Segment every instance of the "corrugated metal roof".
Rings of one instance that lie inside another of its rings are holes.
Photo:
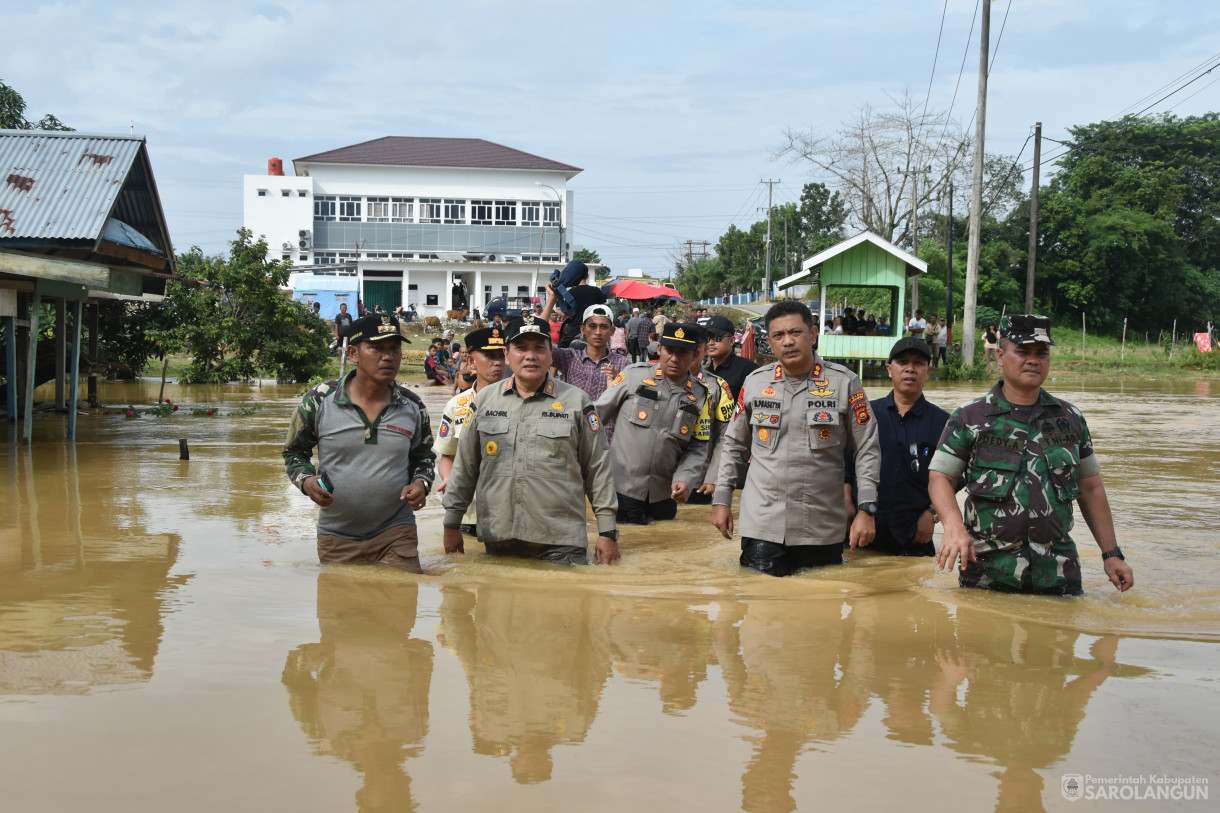
[[[96,241],[102,230],[144,141],[144,137],[13,130],[0,130],[0,238],[59,239]]]
[[[389,136],[296,159],[293,163],[316,163],[393,165],[431,167],[512,169],[561,171],[573,175],[580,172],[579,168],[481,139]]]

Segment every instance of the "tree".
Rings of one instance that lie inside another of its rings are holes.
[[[806,183],[802,189],[799,208],[799,216],[802,251],[806,256],[811,256],[844,240],[844,228],[848,215],[847,205],[842,195],[836,191],[832,193],[824,183]]]
[[[0,129],[72,131],[73,129],[64,124],[55,116],[51,114],[45,114],[37,123],[32,123],[25,118],[25,113],[27,106],[23,97],[15,90],[0,80]]]
[[[178,258],[179,274],[187,280],[168,280],[160,326],[149,330],[149,334],[165,353],[185,352],[193,358],[182,379],[187,382],[223,382],[248,379],[260,373],[274,374],[279,379],[304,381],[324,371],[328,360],[327,347],[331,334],[328,325],[303,304],[290,300],[282,289],[288,280],[290,264],[278,260],[268,261],[265,240],[253,241],[251,231],[242,229],[232,243],[229,257],[206,257],[197,246]]]
[[[1191,330],[1220,317],[1220,114],[1211,113],[1197,117],[1180,118],[1167,114],[1071,127],[1073,139],[1059,163],[1061,168],[1041,194],[1037,296],[1043,307],[1076,323],[1085,311],[1091,326],[1117,333],[1126,317],[1132,329],[1152,331],[1169,326],[1175,318]]]
[[[965,165],[970,143],[965,133],[944,113],[920,111],[920,104],[907,93],[899,98],[891,98],[894,107],[880,111],[867,104],[860,108],[854,120],[844,123],[836,133],[828,136],[811,127],[805,130],[785,129],[784,142],[772,155],[795,164],[808,163],[832,180],[845,201],[853,226],[868,230],[898,245],[911,245],[911,200],[916,197],[914,186],[918,176],[918,204],[921,208],[938,199],[952,174]]]

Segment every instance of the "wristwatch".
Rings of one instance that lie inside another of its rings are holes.
[[[858,509],[874,517],[877,512],[877,506],[876,502],[869,501],[867,502],[863,502],[858,505]]]
[[[599,532],[598,536],[607,538],[617,543],[619,537],[619,533],[616,529],[611,531]]]
[[[1116,547],[1109,551],[1103,552],[1101,557],[1103,561],[1116,557],[1125,562],[1125,557],[1120,547]]]

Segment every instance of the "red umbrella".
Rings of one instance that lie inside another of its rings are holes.
[[[604,291],[620,299],[633,300],[647,300],[657,298],[668,298],[680,301],[684,301],[676,290],[638,280],[622,280],[603,287]]]

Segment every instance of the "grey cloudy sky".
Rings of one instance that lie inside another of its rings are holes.
[[[965,123],[974,111],[978,35],[965,53],[976,0],[883,0],[780,2],[461,2],[78,2],[34,4],[0,0],[5,32],[0,77],[24,95],[30,119],[51,112],[81,131],[146,134],[176,248],[221,251],[241,222],[241,175],[264,172],[268,157],[293,158],[386,135],[480,137],[586,168],[570,185],[576,192],[576,242],[595,249],[616,271],[632,265],[665,274],[666,256],[680,240],[715,241],[730,223],[747,228],[767,201],[761,178],[779,178],[776,203],[796,199],[809,170],[770,159],[785,126],[833,129],[865,102],[878,106],[905,90],[922,99],[928,88],[942,12],[947,9],[930,107],[947,109],[966,54],[954,115]],[[1013,0],[990,80],[987,150],[1016,155],[1037,119],[1048,136],[1062,138],[1068,126],[1109,118],[1207,59],[1220,59],[1220,3],[1204,0]],[[1149,111],[1197,114],[1220,108],[1220,69]],[[992,6],[993,49],[1010,2],[995,0]]]

